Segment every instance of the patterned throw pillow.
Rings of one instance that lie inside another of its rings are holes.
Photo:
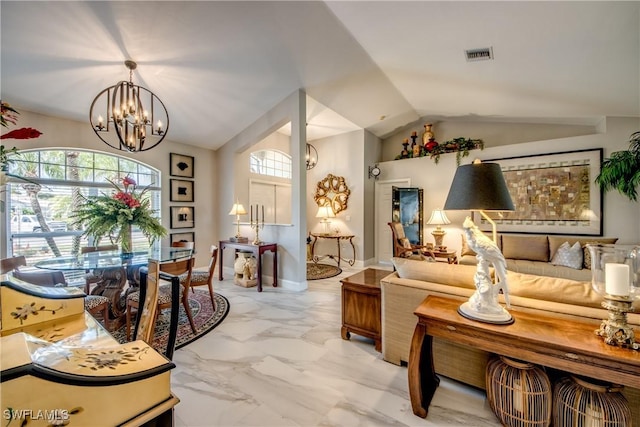
[[[572,247],[568,242],[564,242],[558,249],[551,262],[552,265],[563,266],[569,267],[575,269],[583,269],[583,249],[579,242],[576,242]]]
[[[583,268],[586,269],[591,269],[591,254],[589,248],[585,245],[583,248]]]

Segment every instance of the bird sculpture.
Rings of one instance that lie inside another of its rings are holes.
[[[508,284],[506,270],[506,260],[495,242],[486,236],[474,223],[468,216],[463,223],[464,234],[470,248],[475,251],[478,262],[477,271],[474,277],[476,290],[467,303],[461,307],[461,311],[474,317],[480,316],[479,320],[502,322],[511,321],[511,316],[498,302],[498,294],[502,289],[507,307],[510,308]],[[489,269],[489,263],[493,266],[498,282],[493,284]]]

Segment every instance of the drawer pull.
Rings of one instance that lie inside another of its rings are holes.
[[[446,328],[451,331],[456,331],[456,327],[451,325],[447,325]]]
[[[576,360],[579,359],[579,356],[573,353],[566,353],[565,356],[570,359]]]

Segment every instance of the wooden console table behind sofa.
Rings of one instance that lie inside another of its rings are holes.
[[[515,321],[510,325],[499,325],[484,323],[467,319],[457,313],[461,301],[429,295],[418,307],[414,313],[418,318],[411,345],[408,368],[409,390],[413,411],[417,416],[426,417],[429,405],[439,383],[433,368],[432,347],[432,338],[436,337],[502,355],[572,373],[640,389],[640,352],[608,345],[594,333],[594,324],[564,319],[560,324],[556,318],[514,310],[510,311]]]

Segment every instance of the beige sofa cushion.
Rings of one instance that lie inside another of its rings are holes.
[[[550,259],[548,237],[545,235],[538,236],[508,235],[502,235],[502,251],[505,258],[548,262]]]
[[[464,288],[475,289],[474,278],[477,268],[476,266],[459,265],[437,262],[420,261],[394,257],[392,261],[399,277],[403,279],[410,279]]]
[[[507,274],[509,290],[511,295],[546,301],[553,301],[559,303],[600,308],[603,298],[592,289],[590,282],[583,282],[558,278],[525,274],[508,271]]]

